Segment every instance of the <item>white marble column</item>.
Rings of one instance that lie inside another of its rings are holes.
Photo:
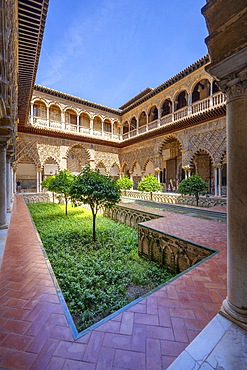
[[[11,166],[10,157],[7,153],[6,160],[6,198],[7,212],[9,212],[11,211],[11,207],[12,189],[12,183]]]
[[[113,139],[114,123],[114,122],[111,121],[111,139]]]
[[[137,136],[139,133],[139,118],[137,118],[136,131]]]
[[[218,194],[218,169],[216,166],[214,169],[214,195],[217,196]]]
[[[188,94],[188,115],[191,115],[192,113],[192,93]]]
[[[34,114],[33,109],[34,104],[35,103],[31,102],[30,107],[30,122],[32,126],[34,122],[33,118]]]
[[[222,170],[220,166],[218,169],[218,196],[221,197],[222,193]]]
[[[16,192],[16,170],[13,166],[12,173],[12,190],[14,195]]]
[[[158,128],[160,126],[161,114],[161,109],[159,106],[158,111]]]
[[[8,227],[7,222],[7,218],[6,211],[7,205],[6,176],[6,155],[7,147],[6,143],[0,142],[0,229],[3,229]]]
[[[174,117],[175,107],[175,102],[176,101],[172,100],[172,121],[174,121]]]
[[[41,188],[42,176],[42,170],[37,170],[37,176],[36,174],[37,182],[37,193],[41,192]]]
[[[48,107],[46,107],[46,124],[48,128],[50,125],[50,121],[49,123],[50,119],[50,112]]]
[[[65,112],[61,112],[61,125],[63,130],[65,130],[66,126],[65,121]]]
[[[77,115],[77,122],[76,127],[76,131],[79,132],[80,121],[80,117],[81,116]]]
[[[93,119],[94,118],[90,117],[90,126],[89,131],[90,135],[93,135]]]
[[[210,107],[214,106],[213,105],[213,96],[212,98],[213,92],[213,80],[210,84]]]

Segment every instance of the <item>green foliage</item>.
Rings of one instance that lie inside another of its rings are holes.
[[[138,190],[141,191],[152,192],[156,191],[160,191],[162,190],[162,186],[161,185],[157,179],[154,175],[150,174],[151,175],[146,176],[143,180],[139,182],[138,186]]]
[[[51,176],[49,176],[44,179],[41,184],[43,188],[48,190],[49,191],[53,191],[54,189],[54,187],[55,175]]]
[[[196,198],[197,205],[198,207],[199,198],[199,194],[204,194],[208,192],[208,185],[200,176],[196,175],[192,175],[186,179],[182,180],[178,187],[178,192],[182,194],[194,195]]]
[[[137,231],[129,227],[115,222],[100,215],[98,217],[98,237],[96,242],[92,243],[91,232],[91,218],[90,211],[69,205],[69,215],[64,218],[64,205],[57,204],[54,206],[49,203],[37,203],[28,205],[32,216],[65,299],[79,331],[86,328],[163,283],[172,277],[164,268],[159,268],[156,264],[143,259],[138,256],[138,248]]]
[[[116,181],[110,177],[100,174],[99,170],[91,170],[89,166],[86,166],[82,171],[80,175],[76,176],[71,188],[70,193],[71,197],[74,202],[78,201],[89,205],[91,209],[93,217],[93,240],[97,239],[96,238],[96,216],[99,210],[105,207],[109,208],[116,204],[120,199],[120,190],[116,183]]]
[[[118,179],[116,182],[120,189],[128,190],[132,188],[133,186],[133,181],[131,179],[126,176],[123,177]]]
[[[52,192],[53,202],[54,205],[55,195],[54,196],[55,192],[55,175],[54,175],[46,177],[42,182],[41,185],[44,189],[46,189],[51,192]]]
[[[55,192],[55,193],[64,198],[66,206],[65,209],[66,216],[67,214],[67,206],[70,195],[70,189],[72,184],[74,180],[74,177],[72,173],[68,170],[62,170],[57,174],[53,176],[48,177],[43,181],[41,185],[49,191]]]

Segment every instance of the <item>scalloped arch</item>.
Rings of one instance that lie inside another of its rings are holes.
[[[180,138],[179,140],[179,137],[174,133],[172,134],[171,134],[165,137],[162,141],[159,147],[158,152],[161,156],[163,148],[163,147],[168,141],[173,140],[177,140],[182,148],[182,142]]]
[[[66,152],[66,157],[72,149],[75,148],[82,147],[80,148],[84,149],[87,155],[88,160],[90,161],[91,159],[90,151],[82,144],[81,143],[77,144],[74,144],[67,149]]]

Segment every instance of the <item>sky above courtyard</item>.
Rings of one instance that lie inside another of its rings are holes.
[[[205,4],[207,0],[50,0],[40,59],[35,83],[57,90],[100,104],[116,109],[138,94],[147,87],[155,88],[205,55],[207,50],[204,40],[208,33],[206,27],[204,18],[201,14],[201,9]]]

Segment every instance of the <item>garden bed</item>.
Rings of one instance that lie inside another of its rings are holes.
[[[35,203],[28,206],[59,285],[78,331],[82,331],[90,326],[152,290],[173,277],[163,268],[158,267],[155,263],[145,260],[138,256],[138,238],[137,231],[125,225],[117,223],[98,214],[96,223],[97,237],[96,243],[92,239],[92,219],[91,212],[83,208],[69,206],[67,218],[65,214],[64,205],[48,203]]]

